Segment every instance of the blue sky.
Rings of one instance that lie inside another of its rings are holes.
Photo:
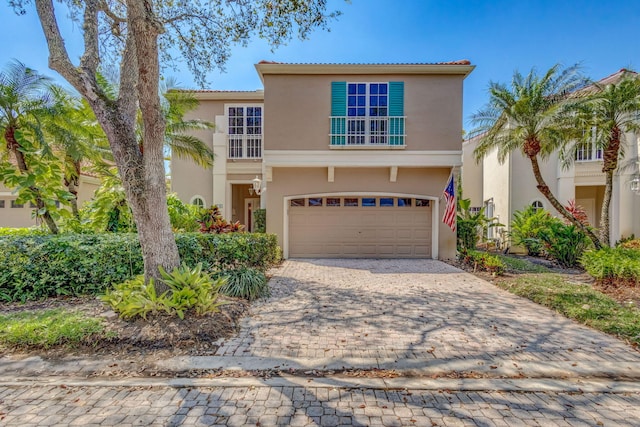
[[[558,62],[568,66],[581,61],[587,75],[594,79],[600,79],[624,67],[640,70],[640,0],[625,0],[485,1],[473,0],[352,0],[350,4],[340,0],[329,0],[329,8],[339,8],[344,14],[331,24],[331,32],[316,31],[306,42],[295,40],[272,53],[265,42],[256,39],[248,48],[236,47],[224,73],[213,73],[209,75],[210,89],[235,90],[252,90],[262,87],[253,65],[263,59],[285,62],[355,62],[359,63],[434,62],[468,59],[477,67],[465,81],[464,100],[464,129],[472,128],[467,118],[487,102],[487,88],[490,81],[509,82],[515,68],[527,73],[534,66],[542,72]],[[11,58],[16,58],[45,74],[56,76],[48,69],[46,45],[33,9],[27,16],[17,17],[5,2],[0,3],[0,67],[4,66]],[[185,87],[196,87],[185,68],[184,72],[167,72]],[[80,35],[79,29],[70,27],[66,31],[68,41]]]

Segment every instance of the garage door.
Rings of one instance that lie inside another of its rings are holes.
[[[431,258],[432,226],[431,228],[432,208],[430,200],[413,198],[364,196],[354,197],[334,197],[294,199],[290,201],[289,212],[289,257],[354,258]]]

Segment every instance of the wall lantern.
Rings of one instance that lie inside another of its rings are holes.
[[[266,187],[262,187],[262,181],[257,175],[252,181],[252,187],[249,188],[249,192],[252,196],[255,192],[255,194],[260,195],[266,191]]]

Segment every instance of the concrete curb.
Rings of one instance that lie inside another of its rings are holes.
[[[86,378],[58,376],[34,378],[30,377],[17,377],[0,381],[0,386],[5,387],[35,386],[40,387],[151,387],[193,388],[242,387],[306,387],[343,389],[347,388],[376,389],[438,390],[446,392],[455,391],[492,391],[515,392],[573,392],[596,393],[640,393],[640,383],[629,381],[618,381],[591,379],[576,380],[538,379],[445,379],[407,378],[353,378],[341,376],[333,376],[314,378],[284,375],[265,379],[255,377],[225,378],[199,378],[195,379],[185,378]]]

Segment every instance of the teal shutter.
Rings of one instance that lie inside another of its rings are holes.
[[[347,87],[346,82],[332,82],[331,87],[331,145],[345,145],[346,141],[346,121]]]
[[[404,111],[404,82],[389,82],[389,125],[390,145],[404,145],[405,126]]]

